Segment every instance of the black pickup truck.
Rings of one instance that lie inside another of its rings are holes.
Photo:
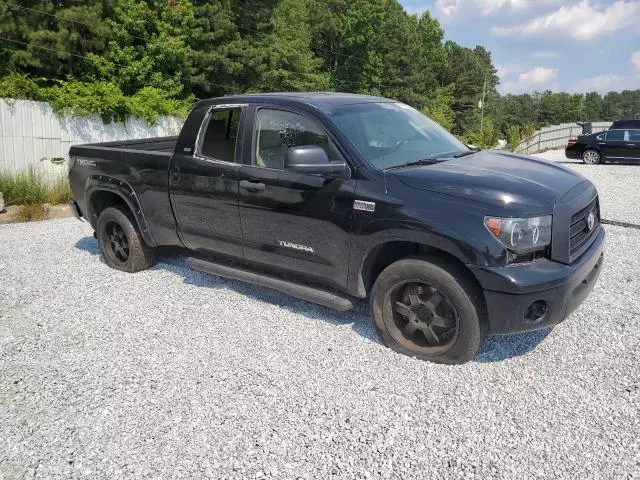
[[[473,358],[485,336],[533,330],[557,324],[578,307],[594,286],[602,266],[605,232],[601,224],[597,190],[588,180],[560,165],[511,153],[470,149],[415,109],[398,102],[378,97],[331,93],[292,93],[233,96],[199,102],[189,116],[179,136],[75,146],[70,149],[70,176],[75,214],[92,225],[107,265],[132,273],[153,266],[158,246],[182,248],[191,268],[272,288],[303,299],[343,311],[352,308],[354,300],[369,297],[372,320],[383,343],[401,353],[436,362],[460,364]]]

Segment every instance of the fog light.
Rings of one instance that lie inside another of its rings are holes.
[[[543,300],[539,300],[530,304],[526,310],[524,315],[524,319],[528,322],[533,323],[538,323],[544,319],[549,309],[549,306],[547,302]]]

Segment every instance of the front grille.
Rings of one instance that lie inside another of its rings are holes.
[[[571,221],[569,235],[569,252],[570,260],[572,261],[582,254],[591,244],[595,237],[600,220],[598,204],[598,199],[597,197],[585,207],[576,213],[571,217]],[[588,222],[588,217],[592,211],[595,216],[595,222],[591,229],[589,229]]]

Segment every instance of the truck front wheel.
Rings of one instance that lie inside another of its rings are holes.
[[[372,290],[370,302],[373,322],[382,343],[400,353],[421,359],[439,363],[460,364],[472,360],[484,339],[486,331],[482,294],[477,287],[458,266],[425,256],[415,256],[398,261],[385,268],[377,279]]]
[[[101,252],[107,265],[115,269],[131,273],[147,269],[155,263],[156,255],[156,249],[146,245],[137,229],[129,211],[125,206],[113,206],[102,211],[97,221],[96,234]]]

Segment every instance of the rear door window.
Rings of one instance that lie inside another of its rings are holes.
[[[609,141],[624,141],[625,131],[623,130],[612,130],[608,132],[607,133],[606,140]]]
[[[640,142],[640,130],[630,130],[628,131],[629,135],[629,141],[634,142]]]
[[[235,163],[235,153],[241,109],[213,110],[209,118],[199,150],[199,154],[212,159],[231,163]]]

